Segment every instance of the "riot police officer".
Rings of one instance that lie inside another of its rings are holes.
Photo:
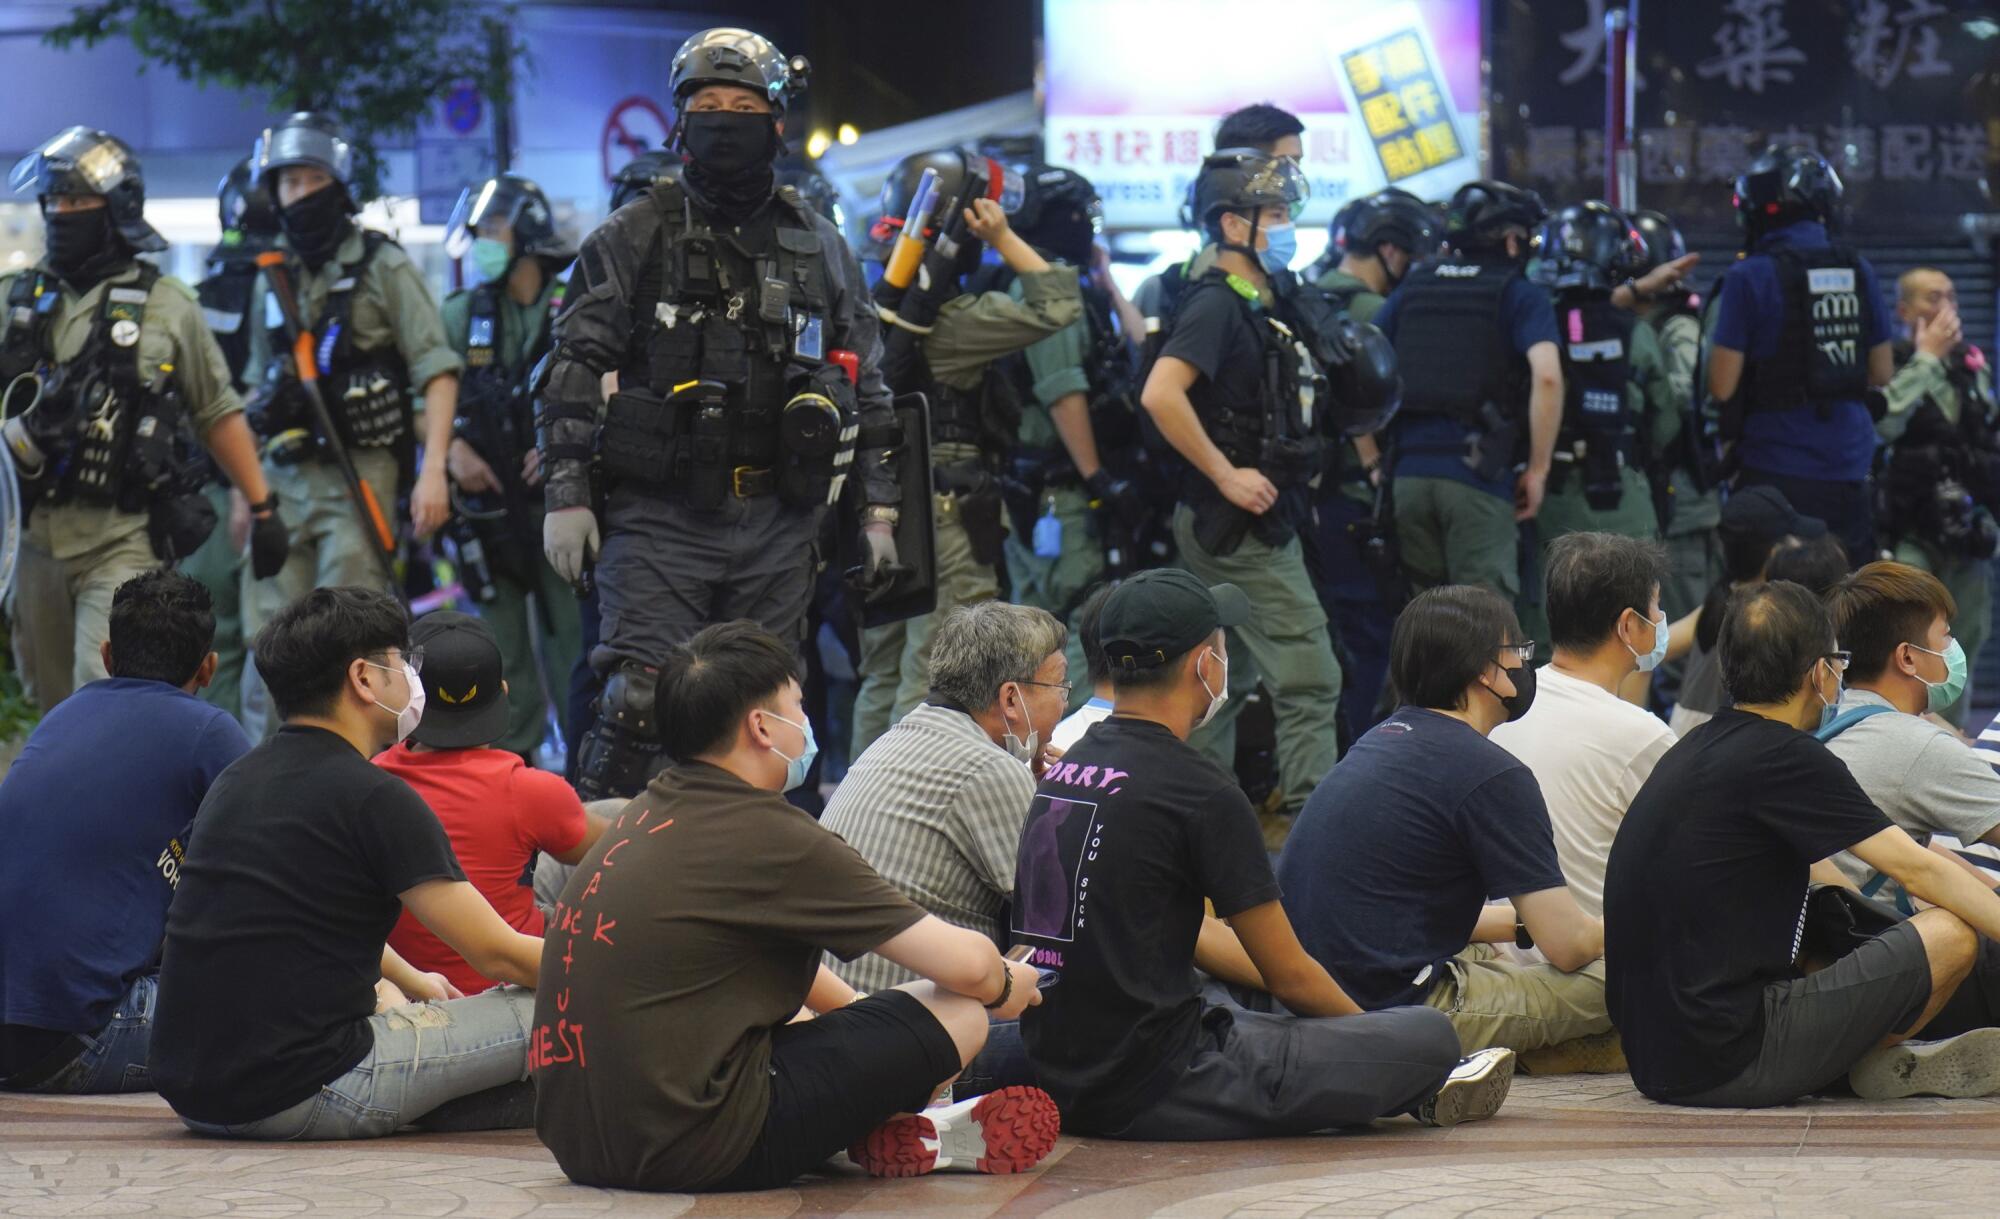
[[[1972,673],[1992,630],[1992,559],[2000,537],[1994,516],[2000,513],[2000,405],[1996,405],[1992,376],[1984,352],[1964,340],[1952,279],[1936,268],[1916,267],[1900,276],[1896,311],[1908,334],[1893,345],[1898,371],[1881,393],[1877,431],[1885,443],[1878,490],[1883,538],[1898,560],[1934,573],[1953,595],[1957,611],[1950,625]],[[1971,695],[1964,691],[1942,714],[1962,727]]]
[[[923,393],[929,402],[935,500],[935,605],[933,611],[869,627],[863,632],[851,756],[857,759],[872,741],[929,694],[928,664],[933,627],[954,607],[997,596],[1005,530],[999,466],[1019,424],[1005,376],[988,376],[995,361],[1060,331],[1080,318],[1077,270],[1051,264],[1010,229],[1008,214],[1021,208],[1026,190],[1018,173],[969,150],[952,148],[910,156],[893,168],[882,187],[883,218],[870,229],[870,254],[887,258],[926,170],[936,170],[936,197],[954,211],[935,216],[934,232],[924,234],[933,275],[918,294],[935,313],[921,334],[914,327],[910,300],[884,309],[885,378],[898,394]],[[1011,268],[1021,293],[962,290],[987,245]],[[876,288],[878,304],[895,296],[887,273]]]
[[[691,36],[673,58],[669,82],[677,113],[670,144],[688,157],[679,179],[618,210],[584,240],[549,355],[535,372],[540,452],[546,470],[544,544],[548,560],[565,579],[579,581],[594,555],[604,634],[592,662],[607,679],[598,722],[580,749],[577,786],[588,795],[633,794],[665,763],[654,708],[660,666],[671,648],[711,622],[746,616],[799,645],[812,592],[819,521],[850,468],[862,500],[893,519],[902,493],[896,474],[900,433],[877,367],[880,343],[857,265],[831,224],[773,181],[786,105],[803,85],[805,60],[787,60],[766,39],[745,30],[719,27]],[[896,565],[894,520],[865,523],[871,573]],[[618,392],[604,401],[603,376],[616,372]],[[593,497],[592,462],[600,467],[605,494]]]
[[[1708,392],[1720,406],[1725,462],[1737,486],[1770,485],[1801,513],[1824,520],[1857,566],[1873,559],[1877,546],[1868,479],[1878,440],[1865,400],[1869,389],[1887,384],[1895,368],[1875,272],[1866,258],[1833,242],[1828,227],[1838,208],[1843,186],[1829,162],[1809,148],[1770,148],[1736,180],[1734,200],[1745,238],[1745,256],[1725,271],[1717,296],[1708,365]]]
[[[645,197],[655,186],[678,180],[682,163],[678,155],[663,149],[644,152],[627,162],[613,178],[613,189],[609,206],[613,212],[638,199]]]
[[[259,579],[272,575],[285,560],[286,529],[263,476],[225,360],[204,323],[193,292],[136,256],[166,249],[166,243],[144,219],[144,177],[129,145],[105,132],[78,126],[59,133],[13,167],[9,185],[35,194],[45,220],[47,253],[33,268],[0,279],[0,393],[4,393],[5,441],[23,482],[23,510],[32,514],[20,548],[12,639],[25,690],[47,711],[78,686],[106,675],[102,656],[113,592],[124,581],[162,563],[184,559],[209,536],[217,517],[199,493],[207,474],[202,445],[250,501],[252,572]]]
[[[1396,535],[1408,580],[1419,588],[1445,583],[1483,583],[1514,599],[1521,591],[1516,522],[1534,518],[1541,508],[1561,417],[1563,386],[1555,316],[1547,295],[1524,278],[1524,264],[1546,210],[1537,194],[1499,181],[1478,180],[1461,187],[1450,200],[1444,232],[1450,256],[1410,272],[1378,314],[1375,322],[1394,342],[1406,395],[1390,440]]]
[[[469,257],[480,282],[447,297],[440,310],[447,338],[465,360],[455,435],[446,461],[455,491],[451,534],[459,553],[461,578],[492,628],[508,675],[509,718],[498,747],[531,757],[546,733],[550,690],[561,690],[580,649],[578,602],[574,591],[549,565],[542,552],[541,454],[537,451],[529,383],[533,369],[549,348],[551,323],[564,298],[561,277],[576,255],[557,234],[552,206],[538,184],[516,175],[500,175],[464,192],[447,223],[446,248],[456,256]],[[567,704],[558,700],[558,723],[567,735]]]
[[[411,491],[411,522],[418,537],[437,531],[449,514],[446,468],[462,360],[447,342],[434,299],[414,263],[391,238],[355,225],[354,151],[332,118],[302,111],[264,131],[255,150],[258,179],[277,204],[286,264],[281,297],[269,272],[259,283],[258,326],[252,336],[250,421],[262,441],[266,473],[293,523],[290,558],[276,579],[249,586],[245,595],[246,630],[254,633],[277,610],[316,586],[385,584],[383,555],[393,546],[391,515],[415,465],[417,436],[413,391],[424,399],[421,465]],[[319,390],[337,435],[320,436],[307,401],[309,392],[291,351],[293,318],[315,343]],[[246,708],[253,735],[268,728],[259,687],[246,678]],[[347,486],[332,446],[339,445],[358,473],[361,495]]]
[[[1297,318],[1281,319],[1275,286],[1297,246],[1292,223],[1306,201],[1307,185],[1294,160],[1233,148],[1206,158],[1195,188],[1194,214],[1217,252],[1212,266],[1186,288],[1142,392],[1142,403],[1160,432],[1188,464],[1173,522],[1181,562],[1207,584],[1235,583],[1250,597],[1252,620],[1232,632],[1230,696],[1191,740],[1227,770],[1234,764],[1234,713],[1260,674],[1274,701],[1282,810],[1294,815],[1338,757],[1336,710],[1342,680],[1322,609],[1307,573],[1297,532],[1309,509],[1307,485],[1323,461],[1323,447],[1304,416],[1304,404],[1321,373],[1299,341]]]

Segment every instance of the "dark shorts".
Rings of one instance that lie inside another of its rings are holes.
[[[1798,979],[1769,983],[1762,999],[1763,1032],[1757,1057],[1737,1078],[1708,1091],[1673,1102],[1690,1106],[1755,1108],[1784,1104],[1823,1090],[1844,1077],[1855,1062],[1889,1035],[1909,1028],[1930,998],[1930,966],[1917,929],[1906,923],[1889,928],[1822,970]]]
[[[896,1114],[921,1111],[939,1085],[958,1073],[962,1064],[954,1040],[938,1020],[913,995],[891,989],[815,1019],[782,1027],[773,1034],[769,1107],[763,1129],[748,1155],[733,1171],[710,1188],[718,1191],[780,1188],[818,1166]]]

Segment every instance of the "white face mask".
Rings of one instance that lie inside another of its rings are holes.
[[[426,702],[426,693],[413,666],[406,660],[400,668],[408,683],[409,700],[400,711],[373,699],[376,705],[395,714],[397,733],[395,743],[400,744],[408,738],[421,721]],[[386,666],[370,661],[363,661],[371,666],[386,671],[396,671]]]
[[[1198,730],[1207,725],[1229,699],[1228,680],[1228,660],[1210,648],[1206,650],[1206,655],[1215,656],[1222,667],[1222,674],[1219,691],[1210,688],[1206,680],[1201,675],[1198,661],[1196,671],[1198,679],[1211,700],[1203,715],[1196,722],[1193,729]]]
[[[1031,766],[1039,752],[1039,735],[1033,724],[1032,717],[1028,710],[1026,695],[1022,693],[1022,713],[1029,729],[1025,742],[1013,732],[1010,726],[1006,727],[1003,740],[1003,746],[1011,756],[1023,763]]]

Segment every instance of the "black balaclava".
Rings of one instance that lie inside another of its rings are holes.
[[[775,189],[773,165],[780,143],[772,114],[725,111],[705,111],[684,114],[680,120],[679,141],[689,160],[682,179],[699,202],[720,219],[736,223],[747,219],[773,196]]]
[[[345,192],[336,181],[279,209],[280,225],[290,245],[313,270],[317,270],[332,257],[347,234],[349,212]]]
[[[83,210],[45,213],[46,262],[68,285],[79,293],[86,292],[131,257],[131,248],[116,231],[110,207]]]

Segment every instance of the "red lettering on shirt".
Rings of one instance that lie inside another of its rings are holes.
[[[603,867],[608,868],[614,866],[612,858],[618,850],[629,843],[630,839],[626,838],[620,840],[607,850],[602,861]]]
[[[617,925],[616,920],[607,921],[601,913],[597,917],[597,924],[592,937],[609,945],[615,946],[614,941],[605,933]]]
[[[586,900],[597,892],[600,887],[602,873],[599,871],[594,873],[585,890],[580,896],[580,902]]]
[[[557,1006],[559,1013],[566,1013],[568,1005],[570,992],[566,986],[558,994],[556,998]]]
[[[570,972],[570,968],[573,962],[573,950],[574,941],[572,937],[566,942],[565,953],[561,959],[564,965],[566,974]]]
[[[649,834],[657,833],[667,828],[671,827],[674,823],[674,819],[669,818],[648,831]]]

